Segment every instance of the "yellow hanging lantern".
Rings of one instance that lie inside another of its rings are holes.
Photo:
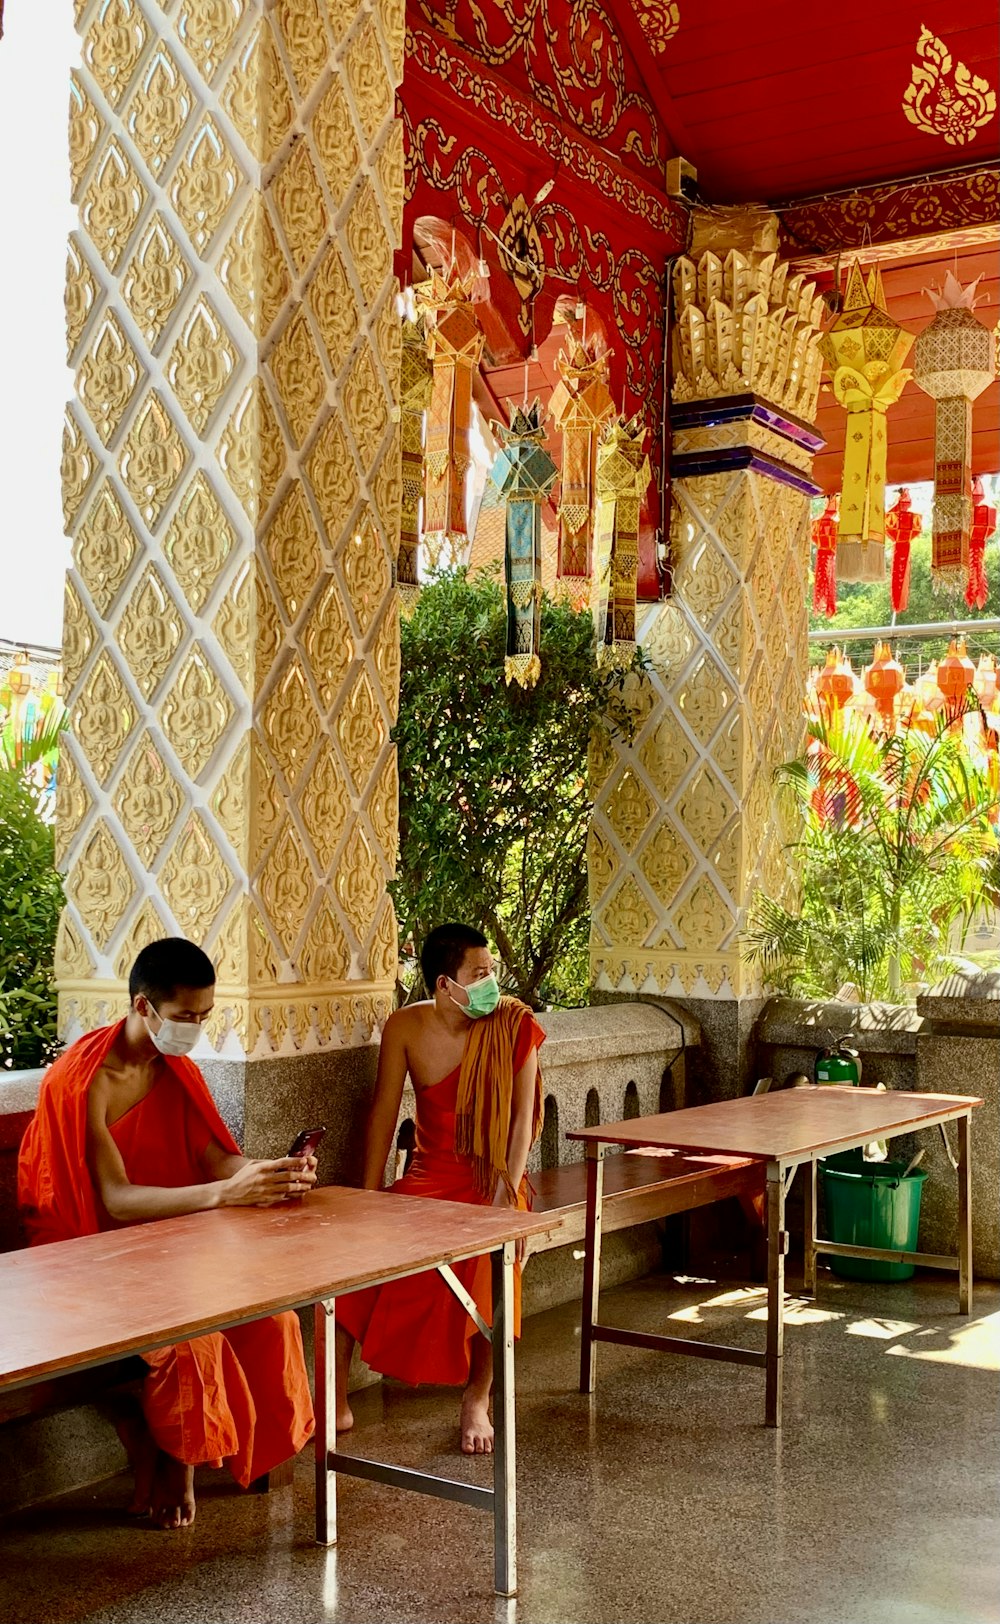
[[[914,378],[919,388],[935,400],[935,485],[931,573],[933,588],[957,595],[963,588],[970,559],[970,541],[973,517],[971,459],[972,403],[993,381],[995,366],[994,335],[973,315],[978,279],[965,289],[949,270],[942,290],[926,290],[938,313],[917,339],[914,354]]]
[[[427,411],[424,451],[424,495],[423,538],[431,568],[458,561],[467,543],[465,496],[466,475],[471,461],[469,440],[472,408],[472,380],[483,350],[484,337],[477,322],[472,295],[475,272],[449,283],[436,272],[415,290],[418,310],[424,315],[427,327],[427,351],[433,370],[430,402]]]
[[[592,349],[578,341],[569,356],[561,351],[557,361],[560,380],[552,394],[549,410],[562,436],[561,484],[560,488],[557,578],[566,583],[572,600],[586,602],[591,572],[596,480],[597,449],[601,428],[615,409],[607,381],[610,353],[595,355]]]
[[[407,615],[413,612],[419,593],[418,554],[420,535],[420,505],[423,482],[423,447],[424,413],[430,403],[433,373],[427,350],[427,339],[423,317],[403,322],[400,384],[401,474],[402,491],[400,540],[397,567],[397,581],[402,612]]]
[[[598,664],[609,662],[625,667],[631,664],[636,648],[636,596],[638,557],[638,538],[641,503],[650,482],[651,468],[643,449],[646,431],[638,416],[630,419],[621,416],[606,425],[597,453],[596,482],[598,499],[591,598]]]
[[[857,261],[849,272],[842,309],[818,345],[832,372],[835,397],[848,413],[837,548],[837,578],[844,581],[881,580],[885,572],[885,487],[887,452],[886,411],[897,401],[911,374],[901,368],[914,338],[888,315],[880,269],[873,267],[866,284]]]

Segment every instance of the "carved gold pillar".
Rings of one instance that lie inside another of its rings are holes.
[[[785,839],[772,793],[772,770],[800,748],[807,655],[807,582],[812,455],[822,443],[812,429],[821,365],[817,347],[822,302],[772,254],[730,252],[724,259],[711,252],[676,263],[671,536],[675,555],[674,598],[649,611],[639,637],[652,661],[651,680],[635,688],[638,728],[632,748],[596,748],[592,764],[597,798],[589,850],[593,985],[603,991],[659,993],[697,1000],[738,999],[757,990],[740,959],[739,936],[753,889],[760,883],[779,896],[787,886]]]
[[[401,230],[404,165],[393,94],[402,74],[403,0],[89,0],[75,0],[83,57],[71,89],[70,153],[79,226],[70,239],[66,300],[69,352],[78,394],[67,410],[63,464],[64,512],[74,560],[66,586],[64,657],[73,731],[60,763],[58,846],[69,898],[56,950],[62,1030],[70,1036],[124,1007],[124,977],[137,950],[154,936],[180,932],[203,944],[218,965],[219,991],[211,1038],[224,1054],[253,1056],[337,1047],[368,1037],[387,1011],[396,970],[396,924],[385,886],[395,864],[397,777],[390,735],[398,697],[398,613],[391,578],[399,527],[398,371],[400,339],[392,258]]]

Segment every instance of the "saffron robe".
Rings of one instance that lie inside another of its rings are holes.
[[[188,1465],[228,1463],[233,1476],[244,1487],[299,1451],[314,1432],[314,1419],[297,1315],[288,1312],[220,1333],[214,1333],[142,1355],[150,1370],[142,1386],[141,1402],[147,1426],[159,1448]],[[123,1023],[87,1034],[56,1060],[43,1081],[38,1106],[21,1146],[18,1171],[19,1205],[30,1245],[45,1244],[119,1226],[106,1214],[90,1175],[87,1154],[87,1093]],[[198,1069],[189,1059],[169,1057],[150,1093],[109,1127],[133,1185],[174,1188],[207,1182],[202,1156],[213,1139],[229,1154],[241,1154],[221,1119]]]
[[[362,1290],[337,1299],[336,1318],[359,1343],[363,1360],[376,1372],[413,1384],[465,1385],[469,1379],[472,1338],[478,1332],[474,1321],[436,1271],[428,1271],[383,1285]],[[417,1089],[416,1145],[409,1170],[392,1185],[390,1192],[475,1204],[488,1204],[476,1185],[472,1158],[458,1155],[455,1149],[456,1109],[461,1065],[433,1086]],[[483,1256],[452,1265],[486,1323],[492,1323],[491,1258]],[[521,1020],[514,1043],[513,1074],[517,1074],[532,1050],[539,1048],[546,1034],[527,1011]],[[520,1336],[521,1302],[520,1265],[515,1265],[514,1334]],[[529,1186],[525,1177],[517,1193],[519,1210],[529,1209]]]

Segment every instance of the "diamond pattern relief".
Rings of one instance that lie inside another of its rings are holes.
[[[733,922],[728,909],[718,892],[707,877],[703,877],[684,901],[676,914],[676,921],[686,949],[696,951],[717,951],[732,928]]]
[[[388,560],[370,511],[366,509],[359,526],[345,544],[341,557],[344,575],[354,612],[363,637],[367,635],[369,628],[389,589],[390,575]]]
[[[223,90],[222,105],[259,164],[271,160],[294,121],[294,103],[286,74],[276,48],[270,23],[262,18],[240,52]]]
[[[64,299],[67,343],[67,361],[72,361],[98,297],[98,285],[87,261],[74,234],[70,236],[68,244]]]
[[[201,816],[194,812],[188,818],[169,853],[161,874],[161,885],[180,931],[198,944],[205,941],[229,892],[232,878]]]
[[[171,157],[194,105],[193,93],[169,49],[162,43],[148,61],[127,109],[126,128],[154,178],[158,178]]]
[[[248,561],[228,585],[212,623],[212,630],[243,688],[250,693],[253,674],[253,648],[250,631],[253,570]]]
[[[76,833],[93,804],[93,799],[81,777],[71,748],[64,738],[60,745],[56,790],[55,859],[57,868],[63,869],[69,848]]]
[[[715,663],[705,653],[687,678],[677,698],[677,706],[691,730],[702,744],[706,745],[732,705],[735,697]]]
[[[259,892],[270,922],[287,954],[291,954],[302,928],[313,893],[313,881],[309,863],[294,825],[286,820],[265,864],[259,883]]]
[[[109,444],[128,407],[129,402],[142,376],[139,361],[113,311],[106,313],[77,371],[77,391],[100,439],[105,446]]]
[[[281,671],[265,705],[262,718],[264,735],[289,787],[293,790],[300,780],[319,733],[319,723],[303,670],[297,655],[293,655]]]
[[[103,952],[127,910],[135,891],[135,882],[118,845],[102,819],[70,872],[66,886],[67,896],[74,904],[87,931],[99,950]]]
[[[316,684],[322,708],[327,711],[332,706],[354,657],[354,650],[349,625],[338,585],[331,575],[312,611],[302,641]]]
[[[84,980],[93,975],[95,967],[94,962],[68,910],[64,910],[58,923],[54,953],[54,969],[57,980]]]
[[[260,855],[269,847],[276,835],[284,813],[284,801],[272,766],[255,735],[251,745],[251,791],[252,837],[251,867],[255,867]]]
[[[114,796],[114,808],[143,868],[151,868],[160,852],[183,805],[183,795],[149,732],[145,730],[131,754]]]
[[[211,115],[206,115],[193,136],[181,162],[176,168],[170,188],[171,200],[193,246],[202,257],[207,253],[228,211],[243,177],[239,166],[220,129]]]
[[[200,613],[236,542],[235,533],[205,473],[199,470],[184,491],[164,539],[164,553],[188,602],[195,613]]]
[[[386,73],[376,32],[370,21],[359,30],[349,48],[346,59],[347,73],[354,101],[365,137],[370,142],[393,106],[393,91]]]
[[[117,139],[113,137],[105,148],[83,197],[81,208],[81,219],[109,271],[114,272],[121,261],[148,194],[129,158]]]
[[[327,228],[326,206],[307,142],[301,138],[293,147],[283,167],[272,184],[272,192],[292,259],[300,275],[308,268],[325,237]]]
[[[377,842],[388,873],[392,876],[396,874],[399,839],[398,828],[398,809],[399,797],[398,764],[395,749],[388,753],[368,802],[368,813]]]
[[[270,364],[276,386],[295,444],[300,446],[304,441],[326,397],[327,379],[303,309],[299,308],[293,315],[271,353]]]
[[[148,898],[143,904],[127,933],[117,955],[115,972],[119,979],[127,981],[133,963],[140,952],[153,942],[170,935],[171,931],[152,902]]]
[[[612,843],[594,820],[589,830],[587,846],[587,865],[591,903],[596,903],[606,892],[619,871],[620,865]]]
[[[334,373],[339,374],[348,359],[358,324],[358,312],[352,287],[336,243],[331,243],[310,283],[307,298],[323,339]]]
[[[307,983],[320,986],[341,981],[347,977],[350,967],[350,952],[342,929],[329,904],[325,901],[316,914],[310,927],[299,960],[300,975]]]
[[[626,852],[630,852],[634,849],[654,814],[655,808],[653,800],[643,782],[631,769],[627,768],[607,798],[605,813]]]
[[[98,781],[105,783],[121,756],[122,749],[136,721],[136,711],[108,649],[102,649],[82,690],[75,708],[74,732]]]
[[[168,382],[196,433],[202,436],[227,388],[239,357],[236,349],[223,323],[207,298],[201,297],[195,304],[188,315],[170,355],[166,371]]]
[[[382,892],[382,886],[371,848],[362,825],[356,824],[341,861],[338,865],[334,883],[336,893],[356,939],[360,942],[365,939],[372,924]]]
[[[184,623],[159,571],[154,564],[148,563],[145,568],[130,598],[118,627],[116,638],[141,694],[148,701],[154,697],[179,647],[185,631]]]
[[[361,160],[361,152],[346,96],[339,78],[335,77],[321,100],[313,119],[313,137],[336,209],[341,207],[354,180]]]
[[[259,562],[255,559],[253,578],[254,629],[255,633],[253,644],[258,692],[266,680],[275,661],[282,638],[282,631],[277,608]]]
[[[227,242],[219,262],[219,276],[226,291],[256,337],[264,338],[291,291],[291,276],[267,207],[260,193],[254,193]]]
[[[345,828],[349,809],[348,789],[334,751],[328,741],[324,741],[310,772],[301,797],[301,812],[321,871],[327,871]]]
[[[677,803],[677,812],[682,825],[703,852],[707,853],[736,809],[715,773],[706,765],[683,791]]]
[[[72,197],[76,200],[82,181],[105,128],[104,123],[80,78],[74,71],[70,73],[69,132],[69,154]]]
[[[400,622],[398,602],[390,601],[375,641],[373,648],[374,659],[391,725],[395,726],[398,717],[401,664]]]
[[[99,614],[105,617],[114,602],[129,571],[139,545],[136,535],[123,510],[113,483],[106,479],[99,489],[82,523],[73,548],[73,556],[76,567]]]
[[[663,802],[670,797],[689,769],[695,758],[695,750],[672,721],[666,720],[660,723],[641,748],[639,759]]]
[[[221,681],[201,645],[196,643],[185,660],[161,707],[160,716],[164,731],[188,777],[197,781],[208,765],[233,716],[233,705]]]
[[[681,594],[703,627],[708,627],[737,584],[737,578],[722,553],[702,536],[686,556],[681,570],[675,580],[675,590]]]
[[[156,213],[146,228],[129,263],[121,283],[122,294],[147,343],[155,349],[164,330],[190,278],[191,272],[174,236],[162,215]]]
[[[67,575],[64,592],[63,653],[62,663],[63,675],[67,693],[71,694],[77,683],[97,640],[96,630],[85,609],[73,583],[71,575]]]
[[[663,822],[645,847],[639,859],[639,866],[647,881],[664,906],[669,907],[694,865],[694,861],[682,838],[668,823]]]
[[[212,84],[229,50],[246,9],[246,0],[183,0],[175,24],[178,35],[204,79]]]
[[[348,697],[341,706],[336,721],[337,734],[347,765],[358,791],[363,791],[386,739],[386,729],[366,671],[362,671]]]
[[[397,924],[391,900],[386,896],[369,951],[368,965],[370,977],[374,980],[395,980],[398,973],[399,961]]]
[[[305,471],[316,498],[330,550],[334,550],[352,516],[360,494],[360,487],[353,456],[341,423],[335,416],[330,416],[324,424],[306,461]]]
[[[119,462],[119,467],[126,486],[147,524],[152,528],[156,527],[183,471],[188,456],[184,443],[160,395],[154,390],[149,393],[133,419]]]
[[[67,408],[64,419],[60,472],[64,530],[70,532],[93,476],[96,462],[72,408]]]
[[[604,920],[612,935],[612,939],[636,945],[643,944],[656,922],[654,913],[649,903],[639,888],[633,876],[629,875],[619,887],[608,906],[604,909]]]
[[[320,569],[320,547],[318,534],[307,504],[301,483],[297,481],[289,487],[268,530],[266,545],[287,618],[291,622],[295,621],[319,575]]]
[[[392,269],[392,249],[385,232],[373,187],[366,176],[359,188],[346,224],[346,235],[367,308],[372,309]]]
[[[238,857],[241,865],[245,867],[248,855],[250,775],[251,748],[249,735],[243,741],[226,767],[210,797],[210,808],[216,820]]]
[[[348,377],[343,393],[345,412],[359,455],[366,470],[370,471],[381,449],[381,443],[389,422],[389,407],[367,341],[363,341],[358,357]]]
[[[286,460],[282,437],[273,408],[262,379],[258,375],[240,398],[218,444],[217,455],[222,469],[251,522],[255,523],[268,506],[283,472]]]
[[[323,12],[318,0],[277,0],[275,16],[295,78],[300,98],[307,97],[326,65],[331,43],[324,27]]]

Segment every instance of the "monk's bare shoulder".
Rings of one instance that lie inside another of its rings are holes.
[[[395,1011],[389,1018],[384,1029],[384,1037],[403,1043],[411,1042],[428,1030],[428,1019],[433,1015],[434,1005],[429,1000],[404,1006]]]

